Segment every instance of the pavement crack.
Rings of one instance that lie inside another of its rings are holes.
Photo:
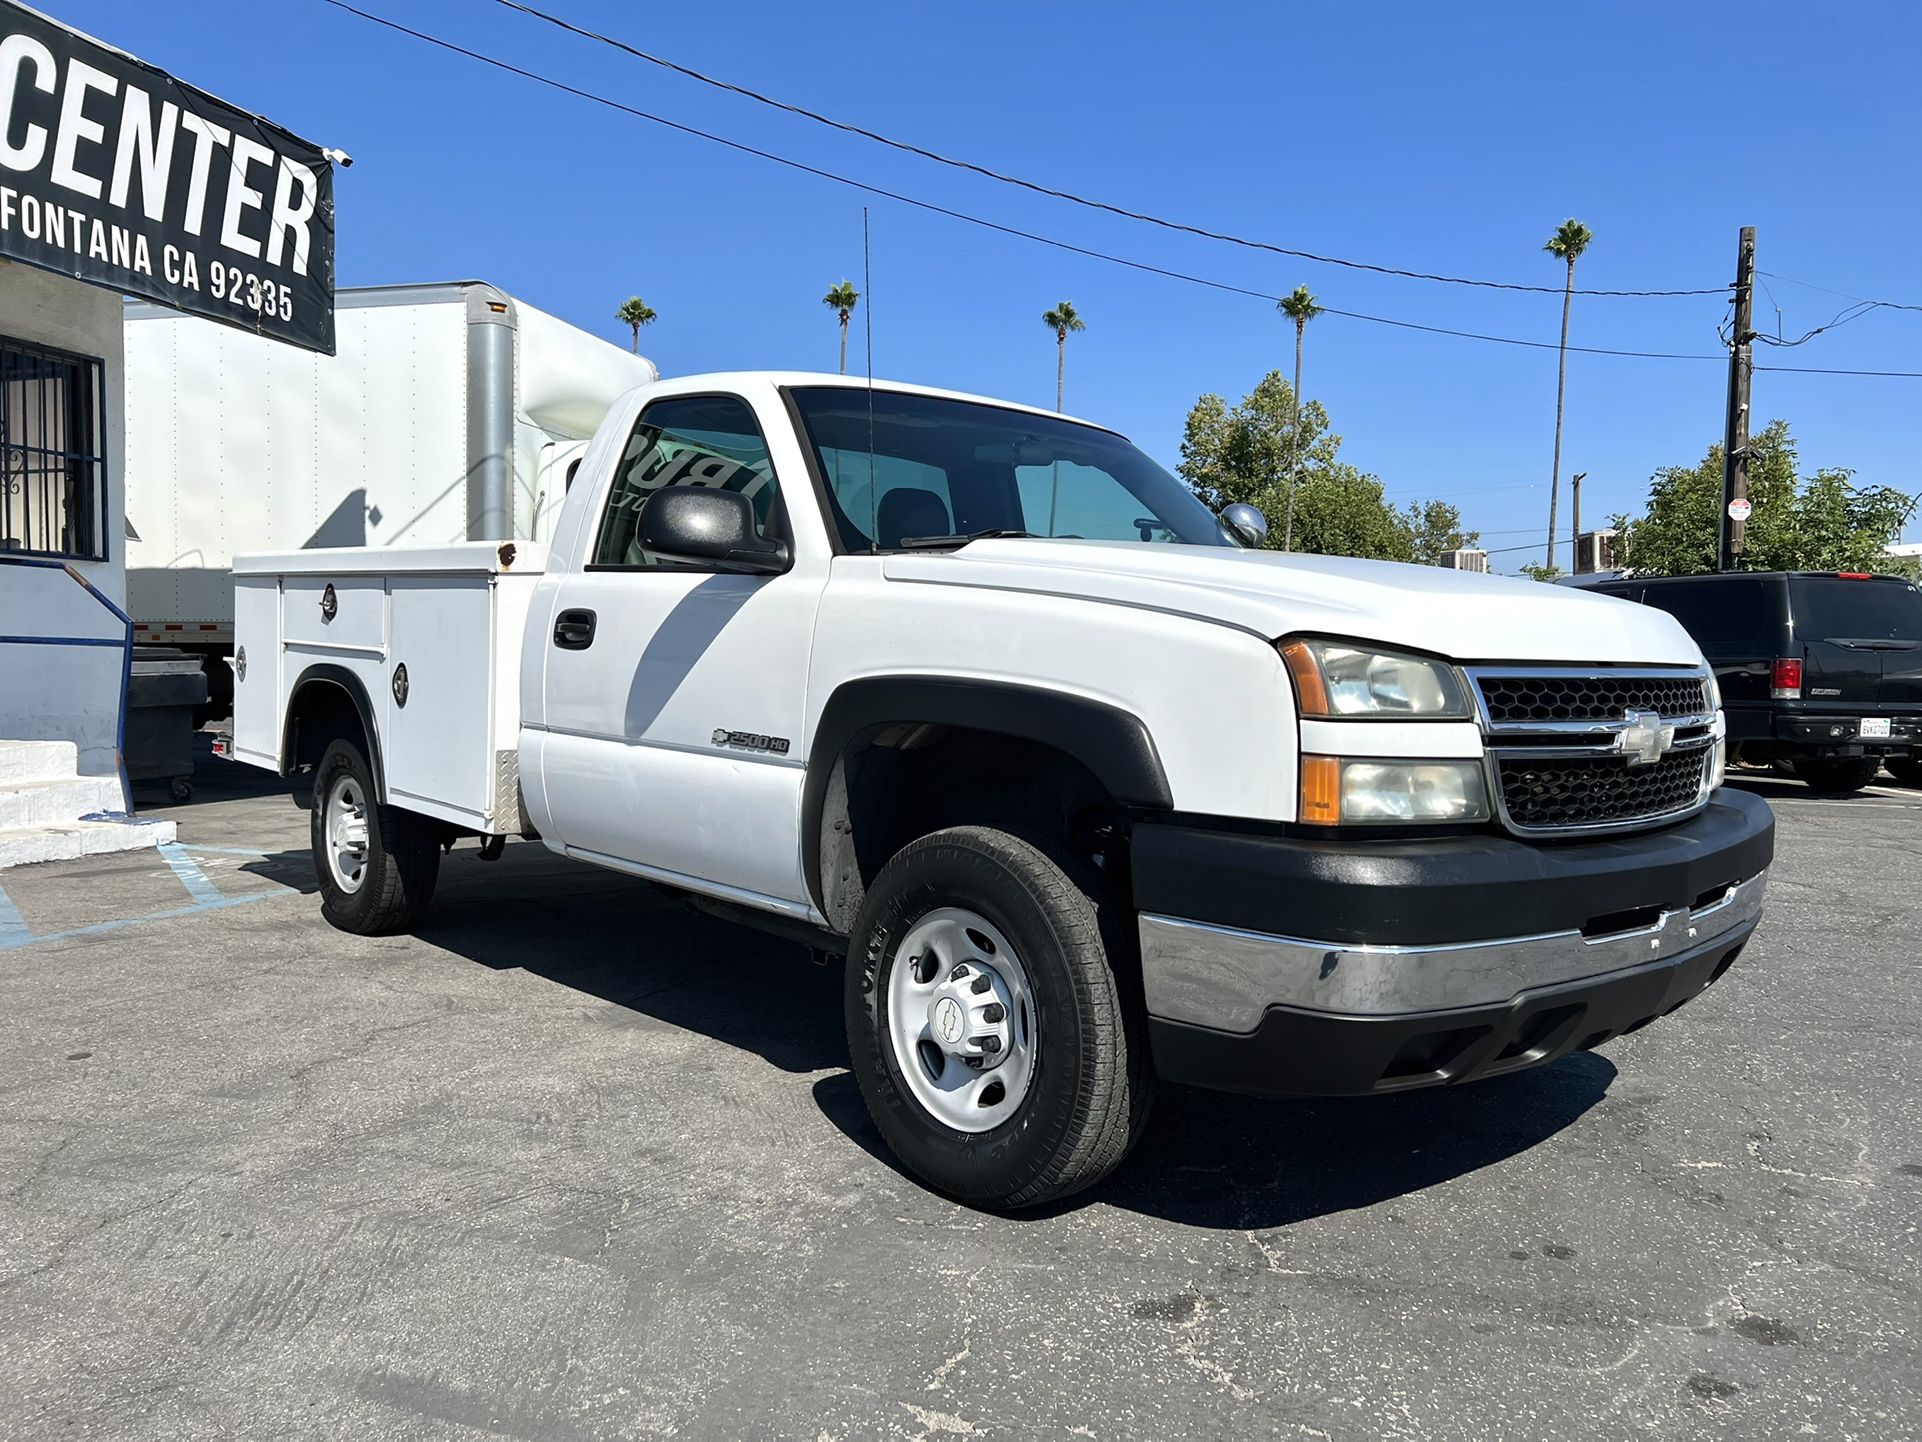
[[[409,1021],[373,1028],[362,1034],[350,1050],[304,1063],[287,1074],[290,1080],[301,1080],[311,1072],[321,1067],[359,1058],[371,1050],[377,1038],[429,1024],[436,1018],[424,1017]]]
[[[950,1356],[935,1370],[926,1386],[927,1391],[939,1391],[945,1389],[949,1379],[955,1369],[971,1355],[971,1339],[964,1337],[962,1348]]]
[[[936,1411],[900,1400],[897,1405],[914,1417],[923,1430],[914,1437],[913,1442],[921,1442],[938,1435],[974,1437],[984,1435],[977,1424],[955,1414]]]

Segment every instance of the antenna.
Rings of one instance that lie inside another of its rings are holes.
[[[873,305],[869,232],[869,207],[863,206],[863,242],[864,288],[867,304],[864,314],[864,348],[866,364],[869,443],[870,528],[871,549],[879,552],[878,509],[878,476],[876,467],[872,343],[872,325]]]

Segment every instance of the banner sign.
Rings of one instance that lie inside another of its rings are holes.
[[[319,148],[272,124],[228,105],[139,60],[73,32],[12,0],[0,0],[0,255],[326,354],[334,353],[334,214],[331,161]]]

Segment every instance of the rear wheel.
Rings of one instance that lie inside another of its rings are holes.
[[[1153,1086],[1137,1001],[1114,969],[1128,957],[1125,933],[1101,904],[1097,886],[1074,861],[1045,844],[986,827],[958,827],[920,839],[900,851],[875,877],[852,936],[844,1003],[853,1069],[874,1122],[902,1164],[932,1187],[972,1204],[1006,1209],[1036,1205],[1095,1184],[1122,1160],[1145,1122]]]
[[[377,802],[371,768],[358,745],[339,738],[328,745],[315,772],[311,827],[312,849],[326,919],[339,929],[366,936],[410,929],[426,911],[437,880],[441,849],[437,827],[425,817]]]
[[[1884,762],[1887,770],[1897,779],[1908,785],[1915,786],[1922,786],[1922,758],[1914,755],[1905,755],[1887,758]]]
[[[1845,791],[1859,790],[1873,779],[1882,765],[1880,757],[1797,757],[1792,764],[1795,774],[1807,784],[1818,790]]]

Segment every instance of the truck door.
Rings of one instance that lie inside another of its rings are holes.
[[[828,568],[819,512],[810,515],[810,544],[796,545],[788,507],[812,504],[806,477],[777,475],[760,418],[742,395],[703,394],[656,398],[642,409],[561,573],[550,573],[540,758],[551,827],[566,850],[697,889],[804,915],[810,907],[800,868],[801,739],[811,639]],[[750,496],[762,535],[790,541],[793,568],[774,577],[729,574],[646,552],[636,541],[638,511],[652,493],[668,485],[718,485]]]

